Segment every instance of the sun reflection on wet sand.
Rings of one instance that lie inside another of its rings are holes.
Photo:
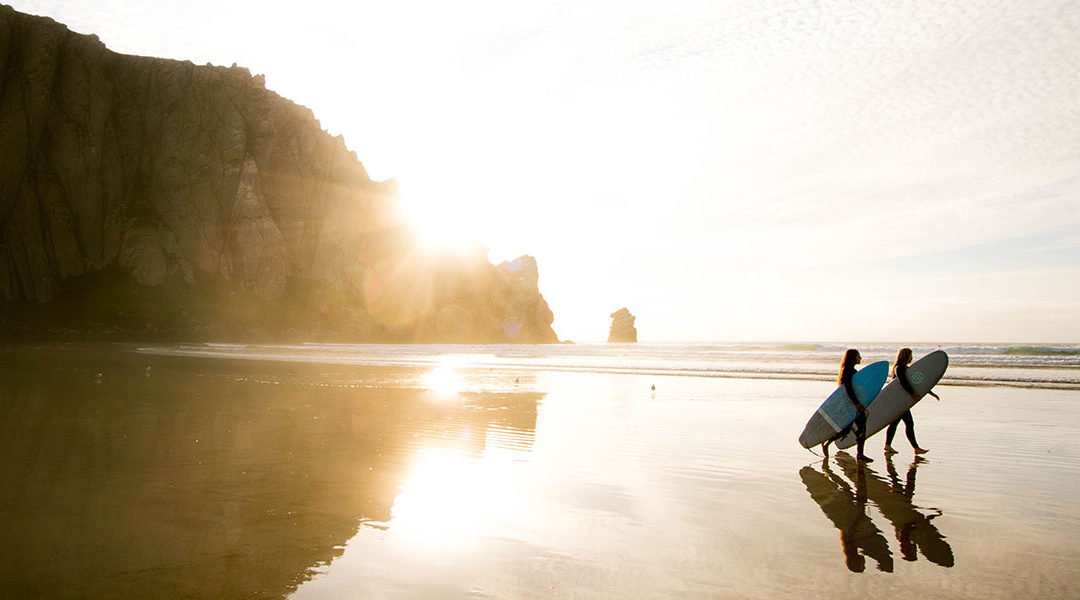
[[[492,448],[487,449],[480,459],[472,459],[456,449],[426,447],[417,451],[392,508],[389,527],[395,534],[406,537],[413,543],[421,544],[454,545],[466,544],[502,523],[518,520],[516,514],[526,498],[522,490],[522,463],[517,455],[521,452]]]
[[[465,372],[468,368],[469,362],[473,357],[449,354],[438,358],[436,365],[432,369],[422,376],[421,381],[423,388],[442,400],[449,400],[457,397],[463,392],[468,391],[469,383],[465,376]]]
[[[452,398],[457,396],[460,392],[464,390],[465,383],[462,377],[453,367],[447,366],[440,366],[435,368],[426,374],[423,379],[425,389],[432,392],[439,398]]]

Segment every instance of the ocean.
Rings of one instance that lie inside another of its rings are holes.
[[[394,366],[415,366],[448,365],[465,369],[529,370],[614,373],[673,376],[824,380],[835,379],[841,356],[848,347],[859,348],[865,365],[878,360],[893,361],[900,344],[871,343],[847,345],[829,343],[682,343],[519,345],[393,345],[359,344],[245,345],[215,344],[150,345],[137,347],[140,354],[349,365]],[[948,343],[911,345],[915,359],[931,351],[942,350],[949,354],[950,366],[941,385],[992,385],[1080,390],[1080,344],[976,344]]]

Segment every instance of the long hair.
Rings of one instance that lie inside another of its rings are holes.
[[[894,362],[892,373],[893,378],[897,376],[897,367],[901,365],[906,366],[911,362],[912,356],[912,350],[909,348],[901,348],[898,353]]]
[[[845,375],[855,371],[855,365],[861,358],[857,349],[848,349],[844,355],[838,375],[838,385],[843,385]]]

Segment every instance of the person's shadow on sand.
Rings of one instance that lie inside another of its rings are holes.
[[[893,526],[904,561],[916,561],[918,549],[929,561],[948,568],[954,565],[953,550],[930,520],[942,514],[940,510],[932,509],[935,514],[925,515],[912,504],[918,460],[909,467],[906,480],[901,482],[892,462],[887,462],[889,481],[845,453],[838,453],[835,459],[847,479],[842,478],[831,470],[827,459],[823,461],[821,472],[809,466],[800,469],[800,477],[812,497],[832,523],[840,530],[842,547],[848,568],[854,572],[864,572],[866,555],[873,558],[881,571],[893,572],[893,561],[888,542],[866,513],[866,504],[869,499]],[[854,483],[853,489],[848,480]]]
[[[854,572],[864,572],[866,565],[866,555],[875,560],[879,570],[889,572],[893,571],[893,559],[887,540],[866,513],[867,498],[865,481],[861,475],[854,478],[855,488],[829,468],[828,459],[822,461],[822,472],[807,465],[800,470],[800,476],[811,496],[840,533],[842,547],[848,569]]]
[[[954,555],[951,547],[931,521],[943,513],[938,509],[925,509],[932,514],[924,514],[912,504],[915,487],[916,472],[921,460],[917,459],[909,466],[905,481],[901,482],[891,458],[886,456],[887,481],[871,469],[859,466],[851,456],[837,455],[837,461],[846,476],[851,478],[864,469],[866,473],[865,481],[867,495],[883,516],[893,525],[903,559],[909,561],[917,560],[917,549],[930,562],[946,568],[954,566]]]

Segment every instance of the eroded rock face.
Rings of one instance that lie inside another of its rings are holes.
[[[244,288],[265,299],[272,300],[280,297],[284,291],[288,268],[284,237],[278,228],[259,190],[258,170],[254,158],[246,157],[229,220],[226,238],[228,242],[227,260],[223,265],[223,272],[227,279],[239,282]]]
[[[120,267],[130,272],[138,284],[150,287],[160,285],[166,281],[168,274],[168,262],[161,243],[158,230],[153,228],[133,226],[126,231],[119,258]]]
[[[634,325],[636,319],[627,308],[623,307],[611,314],[612,322],[609,332],[608,343],[637,343],[637,331]]]
[[[44,322],[58,335],[95,329],[234,338],[249,336],[425,341],[465,338],[475,341],[555,341],[548,308],[535,286],[535,260],[531,286],[489,264],[485,255],[449,260],[451,268],[488,274],[459,284],[457,296],[439,296],[440,286],[458,275],[440,270],[443,258],[419,256],[397,209],[397,183],[373,181],[341,138],[325,133],[311,111],[265,89],[263,78],[243,70],[112,53],[96,37],[76,34],[50,19],[25,15],[0,5],[0,285],[0,333],[30,333]],[[403,295],[429,289],[426,299],[380,296],[383,312],[394,317],[391,305],[406,303],[400,318],[383,319],[372,310],[369,292],[383,293],[388,272]],[[509,336],[493,323],[520,323],[519,335]]]
[[[558,340],[550,326],[554,318],[553,313],[538,292],[538,266],[534,257],[526,255],[498,265],[499,274],[503,281],[503,287],[495,298],[504,299],[505,303],[498,312],[504,316],[502,327],[505,339],[533,339],[545,343],[554,343]]]

